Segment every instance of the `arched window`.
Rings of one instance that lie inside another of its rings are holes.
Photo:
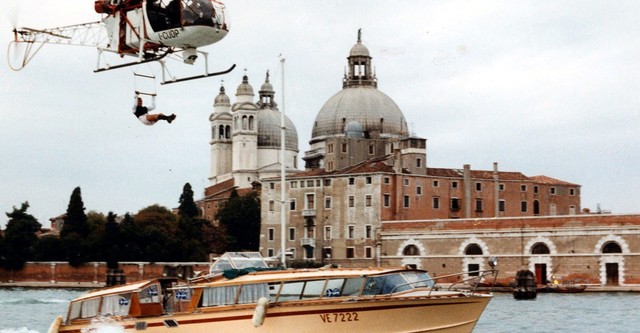
[[[464,251],[465,255],[482,255],[483,253],[482,249],[481,248],[478,244],[474,243],[472,243],[467,246]]]
[[[229,139],[230,137],[231,130],[231,126],[227,125],[225,128],[225,139]]]
[[[221,125],[219,127],[219,137],[217,137],[221,139],[224,138],[224,127],[225,126]]]
[[[403,250],[403,255],[410,256],[416,256],[420,255],[418,247],[414,245],[407,245]]]
[[[254,130],[254,118],[255,117],[251,116],[249,118],[249,130]]]
[[[602,253],[622,253],[622,250],[619,244],[615,242],[608,242],[603,246],[602,251]]]
[[[248,120],[247,116],[243,116],[242,119],[242,128],[243,130],[247,130],[248,128]]]
[[[531,250],[531,253],[534,254],[550,254],[550,251],[547,245],[543,243],[537,243],[535,244],[534,244]]]

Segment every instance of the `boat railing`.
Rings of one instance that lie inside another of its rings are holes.
[[[495,282],[498,274],[498,270],[494,268],[491,269],[471,271],[453,274],[446,276],[441,276],[437,277],[438,279],[447,277],[458,276],[468,276],[460,280],[449,285],[448,290],[452,290],[455,286],[473,281],[479,282],[487,279],[488,278],[492,278],[491,285],[495,285]],[[471,292],[476,292],[478,287],[479,283],[474,283]]]
[[[443,275],[435,277],[431,277],[427,279],[418,280],[396,285],[388,294],[393,294],[400,288],[413,285],[422,284],[434,284],[430,289],[429,294],[430,295],[432,291],[440,289],[437,286],[438,280],[448,279],[452,277],[458,277],[467,275],[468,277],[462,279],[454,283],[450,284],[447,290],[452,290],[454,286],[462,283],[466,283],[470,281],[487,279],[485,278],[490,277],[494,278],[492,284],[494,284],[498,274],[498,270],[493,268],[492,269],[463,272],[451,274]],[[474,284],[476,285],[470,291],[475,292],[478,284]]]

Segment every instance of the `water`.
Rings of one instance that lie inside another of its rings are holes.
[[[477,324],[474,333],[549,332],[609,332],[613,333],[640,332],[640,293],[584,293],[580,294],[539,294],[535,301],[517,301],[509,294],[496,294]],[[81,290],[53,289],[0,289],[0,333],[46,333],[50,324],[57,315],[65,314],[70,300],[85,292]]]
[[[13,288],[11,289],[0,289],[0,333],[46,333],[52,321],[59,315],[66,315],[68,307],[69,301],[85,292],[81,290],[55,289],[31,289]]]
[[[518,301],[513,299],[512,295],[507,293],[497,294],[487,307],[476,326],[474,333],[549,332],[599,332],[623,333],[640,332],[640,311],[638,307],[640,303],[640,293],[592,293],[588,292],[577,294],[538,294],[537,300]]]

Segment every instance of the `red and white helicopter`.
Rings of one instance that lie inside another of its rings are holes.
[[[162,84],[172,83],[229,73],[235,68],[235,64],[223,71],[210,73],[208,69],[208,53],[197,48],[215,43],[223,39],[229,31],[226,9],[223,3],[216,0],[95,0],[94,5],[95,11],[103,16],[101,21],[48,29],[13,28],[14,40],[10,43],[8,51],[9,66],[14,70],[20,70],[27,65],[44,44],[54,44],[92,46],[97,48],[98,52],[97,68],[93,72],[98,72],[156,61],[162,65]],[[204,72],[200,75],[178,78],[172,76],[166,62],[172,59],[193,65],[200,54],[204,57]],[[122,61],[123,56],[132,56],[138,58],[129,62]],[[118,55],[107,60],[110,54]],[[110,65],[109,60],[117,62]]]

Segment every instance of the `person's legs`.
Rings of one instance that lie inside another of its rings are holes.
[[[164,120],[170,123],[176,118],[175,114],[173,114],[169,116],[167,116],[161,113],[157,114],[147,114],[146,116],[148,121],[156,123],[158,120]]]
[[[146,114],[146,119],[150,122],[154,123],[161,119],[158,114]]]

